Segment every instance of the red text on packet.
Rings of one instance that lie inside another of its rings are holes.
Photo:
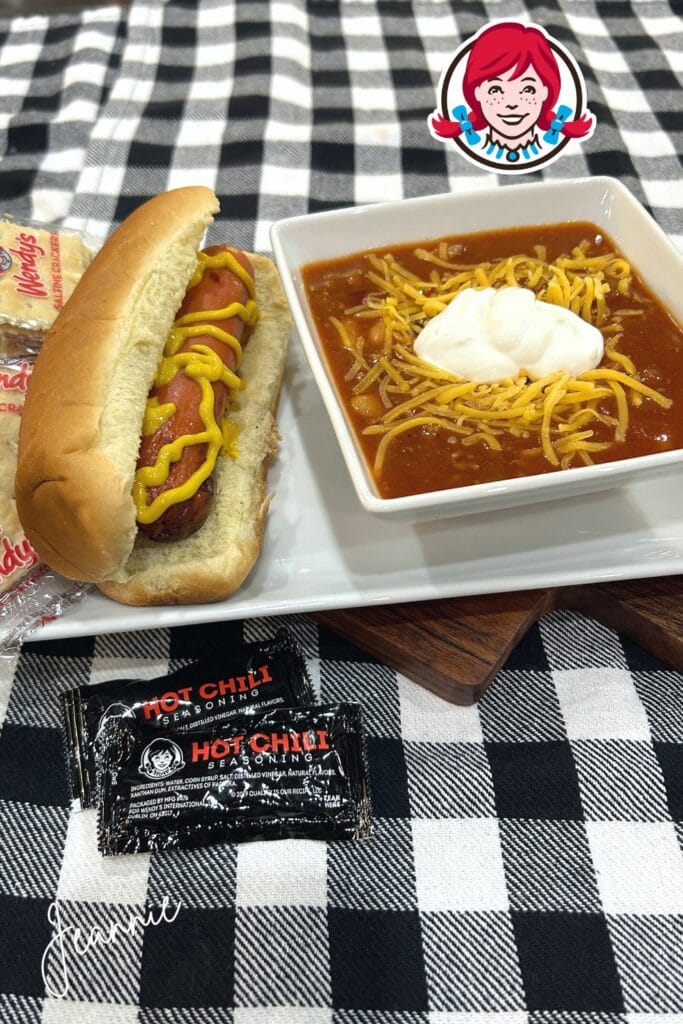
[[[200,685],[198,691],[200,698],[207,700],[212,700],[219,696],[234,695],[247,692],[273,681],[267,665],[263,665],[258,670],[248,672],[246,676],[237,676],[219,680],[215,682],[208,682]]]
[[[0,542],[0,577],[7,578],[19,569],[30,567],[38,561],[38,556],[26,537],[15,544],[10,542],[9,538],[3,536]]]
[[[57,232],[51,232],[50,237],[51,264],[52,274],[53,298],[53,305],[56,310],[62,309],[64,302],[60,247],[59,242],[59,236]]]
[[[17,282],[17,293],[35,297],[47,297],[48,293],[38,268],[38,259],[46,257],[46,252],[33,235],[21,231],[16,237],[17,247],[8,249],[19,260],[19,272],[12,275],[13,280]]]
[[[301,732],[291,731],[281,732],[257,732],[248,737],[248,747],[254,754],[269,754],[304,753],[317,750],[329,750],[329,738],[326,730],[311,730]],[[216,760],[241,754],[246,736],[241,735],[227,738],[218,738],[212,741],[193,741],[191,755],[192,762]]]
[[[6,371],[0,370],[0,389],[5,390],[13,390],[25,394],[27,390],[29,377],[31,372],[31,368],[28,362],[23,361],[17,371]]]
[[[249,672],[243,676],[236,676],[200,684],[196,691],[199,699],[203,701],[212,701],[219,697],[232,696],[246,693],[273,681],[267,665],[263,665],[258,669]],[[168,691],[158,697],[149,698],[142,706],[143,719],[148,720],[157,718],[165,714],[171,714],[178,710],[181,704],[189,704],[193,699],[194,687],[186,687]]]

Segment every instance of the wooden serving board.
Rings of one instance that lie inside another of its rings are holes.
[[[581,612],[625,634],[670,666],[683,672],[683,576],[481,596],[315,613],[316,619],[347,640],[451,703],[469,706],[477,701],[521,638],[540,617],[553,609],[566,608]]]

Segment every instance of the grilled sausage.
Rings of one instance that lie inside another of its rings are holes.
[[[198,382],[180,367],[169,381],[155,386],[149,396],[159,407],[171,402],[176,411],[155,430],[142,438],[137,469],[154,466],[163,448],[182,437],[201,434],[206,428],[200,412],[202,389]],[[198,530],[207,517],[214,492],[213,477],[211,473],[191,497],[171,504],[152,523],[138,523],[140,530],[153,540],[165,542],[183,539]],[[195,285],[189,288],[178,314],[177,323],[189,314],[223,310],[235,302],[245,307],[249,297],[248,288],[241,278],[228,267],[213,267],[209,266]],[[206,443],[188,443],[183,448],[180,457],[171,463],[168,477],[163,484],[148,487],[146,501],[148,506],[159,496],[184,485],[205,464],[208,447]],[[177,353],[197,352],[199,346],[211,349],[229,370],[237,370],[236,352],[228,344],[209,334],[198,334],[183,340]],[[212,325],[244,344],[248,333],[249,319],[243,313],[226,318],[198,318],[201,325]],[[212,381],[215,421],[220,426],[227,404],[229,390],[223,380]],[[227,246],[212,246],[202,251],[208,258],[229,252],[253,281],[253,271],[249,259],[242,253]]]

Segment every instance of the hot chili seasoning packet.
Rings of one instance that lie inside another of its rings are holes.
[[[145,680],[121,679],[95,684],[87,684],[68,690],[60,696],[66,729],[67,755],[73,795],[84,808],[95,805],[98,762],[106,745],[108,721],[117,720],[141,724],[147,729],[182,734],[221,726],[236,716],[258,713],[282,706],[291,707],[313,703],[314,695],[301,649],[289,631],[282,627],[270,640],[240,646],[201,660],[167,675]]]
[[[370,837],[372,825],[365,744],[359,705],[347,703],[294,708],[279,707],[256,713],[238,715],[208,730],[164,734],[129,717],[109,721],[105,727],[106,742],[97,783],[100,789],[99,846],[104,855],[198,847],[217,842],[288,838],[363,839]]]

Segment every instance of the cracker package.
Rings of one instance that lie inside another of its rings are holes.
[[[14,480],[21,413],[31,368],[28,360],[16,361],[0,358],[0,596],[8,591],[10,587],[24,576],[37,561],[37,556],[23,532],[17,515],[14,497]]]
[[[21,415],[34,361],[44,335],[69,297],[91,258],[90,251],[81,237],[75,233],[32,222],[20,223],[8,216],[0,216],[0,654],[11,653],[38,626],[59,614],[89,589],[64,579],[39,561],[22,528],[16,510],[14,486]]]
[[[91,252],[78,234],[35,222],[20,223],[6,214],[0,217],[0,353],[8,357],[16,357],[20,346],[36,347],[71,294],[91,259]]]

